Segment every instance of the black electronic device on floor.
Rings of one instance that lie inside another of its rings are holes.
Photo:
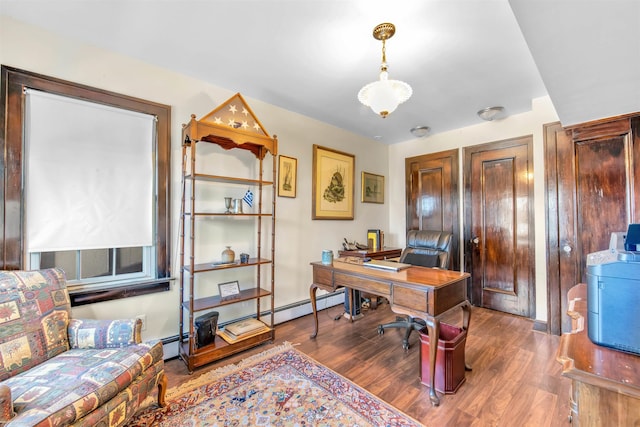
[[[195,345],[197,349],[213,343],[216,335],[219,312],[213,311],[196,318],[194,324],[196,333],[195,336]]]

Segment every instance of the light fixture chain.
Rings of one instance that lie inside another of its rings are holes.
[[[383,67],[387,68],[386,67],[386,40],[384,39],[382,39],[382,59]]]

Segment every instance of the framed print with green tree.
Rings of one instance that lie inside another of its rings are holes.
[[[313,170],[312,191],[313,195],[312,210],[312,219],[353,220],[354,216],[354,177],[355,155],[346,153],[313,144]]]
[[[384,203],[384,176],[370,173],[362,171],[361,180],[362,191],[361,196],[361,201],[367,203]]]
[[[278,179],[278,196],[296,198],[297,180],[297,160],[298,159],[281,155],[279,156]]]

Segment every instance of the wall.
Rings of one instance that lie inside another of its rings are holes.
[[[298,185],[296,198],[277,198],[276,253],[276,308],[307,300],[311,276],[310,262],[319,260],[323,249],[339,250],[343,237],[365,242],[367,228],[388,229],[388,215],[389,201],[382,205],[360,203],[360,171],[388,176],[388,147],[374,140],[364,138],[306,117],[245,96],[248,104],[269,133],[278,135],[279,153],[298,159]],[[103,50],[0,16],[1,64],[34,72],[172,106],[172,180],[171,184],[172,250],[172,269],[174,277],[179,275],[178,260],[178,227],[180,203],[181,127],[193,114],[200,118],[243,88],[223,88]],[[333,148],[355,155],[354,221],[311,220],[312,144]],[[113,301],[75,308],[74,316],[99,318],[130,317],[146,313],[147,327],[143,334],[144,339],[167,338],[178,334],[179,294],[176,281],[170,292]],[[176,350],[166,347],[167,356],[171,356]]]
[[[481,122],[480,124],[393,145],[389,155],[389,170],[404,172],[392,174],[389,178],[389,188],[404,188],[405,177],[404,173],[405,158],[430,153],[453,149],[460,149],[460,175],[459,179],[461,215],[460,230],[464,230],[463,177],[463,158],[462,147],[472,146],[529,135],[533,136],[535,244],[536,319],[546,322],[547,316],[545,209],[546,200],[544,189],[544,145],[543,124],[559,121],[552,103],[548,97],[533,99],[531,111],[508,117],[502,120],[490,122]],[[399,243],[400,247],[406,243],[404,237],[406,225],[404,192],[391,192],[389,199],[389,231]],[[464,248],[461,241],[459,247]]]

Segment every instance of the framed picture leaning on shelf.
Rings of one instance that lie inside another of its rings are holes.
[[[362,171],[361,184],[362,189],[361,196],[361,201],[365,203],[384,203],[384,176],[370,173]]]
[[[219,290],[220,300],[223,301],[231,300],[235,299],[240,298],[240,290],[238,281],[232,281],[218,284]]]
[[[297,180],[297,160],[298,159],[281,155],[279,156],[278,175],[278,196],[296,198]]]
[[[312,191],[313,195],[312,206],[312,219],[353,220],[354,216],[354,175],[355,155],[346,153],[313,144],[313,166]]]

